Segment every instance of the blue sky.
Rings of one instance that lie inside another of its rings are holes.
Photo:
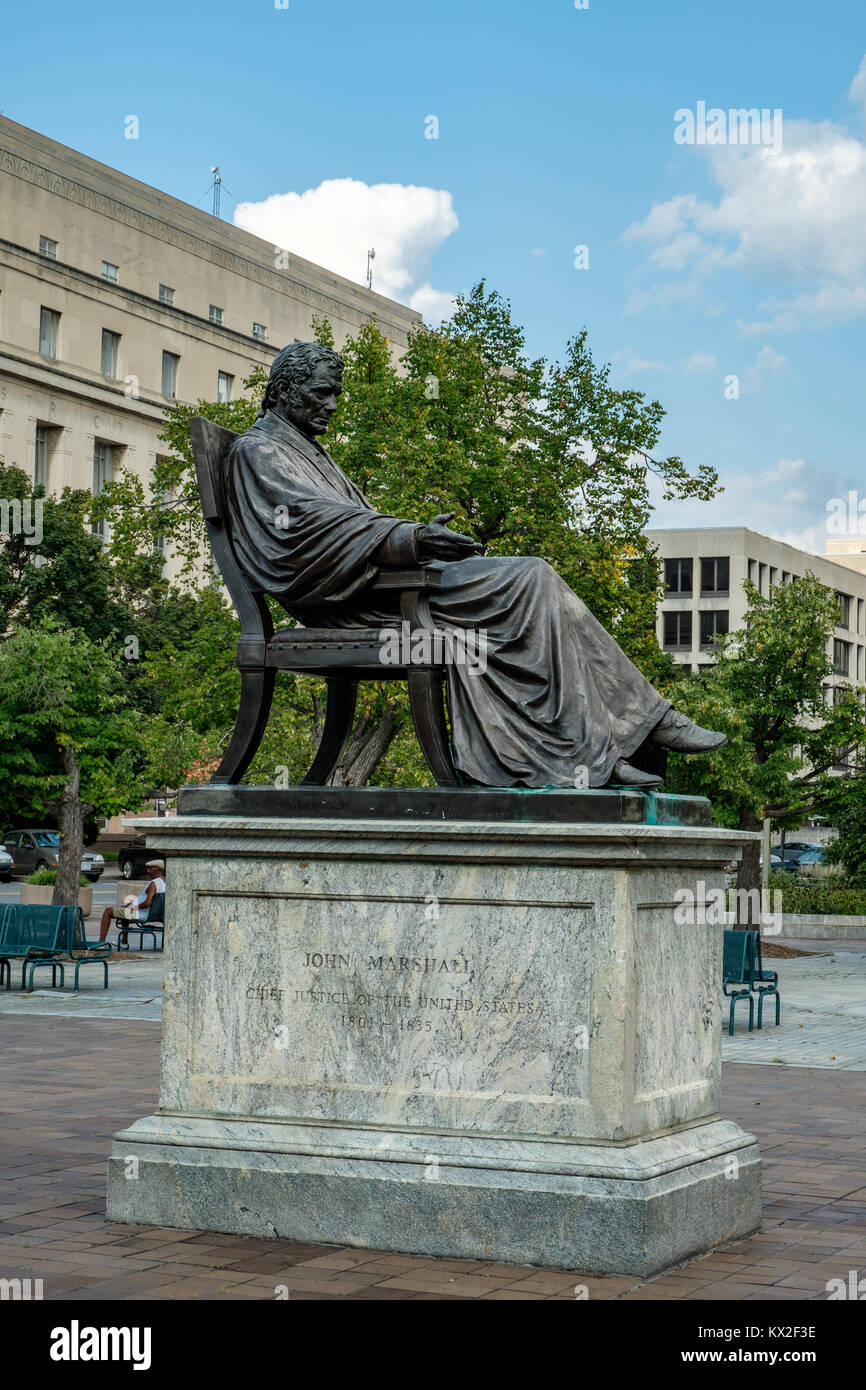
[[[533,352],[557,357],[568,337],[586,323],[596,358],[613,362],[615,382],[648,391],[668,410],[663,449],[719,468],[727,489],[713,504],[658,507],[657,525],[744,524],[823,552],[827,500],[863,487],[864,337],[866,322],[866,85],[866,13],[860,0],[733,0],[710,6],[691,0],[591,0],[583,11],[570,0],[290,0],[286,10],[267,0],[213,0],[196,6],[150,0],[146,6],[47,1],[6,14],[0,67],[2,113],[192,203],[208,208],[209,166],[221,165],[224,217],[243,202],[245,225],[363,280],[369,241],[377,243],[376,286],[432,312],[482,276],[510,299]],[[674,113],[703,101],[710,108],[756,107],[782,111],[782,149],[676,144]],[[124,139],[124,117],[138,115],[140,139]],[[589,248],[589,269],[574,268],[576,245]],[[725,399],[725,377],[738,376],[739,398]],[[438,117],[438,139],[425,139],[425,117]]]

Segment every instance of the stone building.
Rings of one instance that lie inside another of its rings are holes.
[[[96,491],[123,465],[147,479],[158,452],[165,407],[173,400],[232,399],[254,363],[268,368],[276,350],[289,341],[310,337],[313,315],[330,319],[338,346],[374,314],[399,356],[418,313],[229,224],[0,116],[0,457],[27,470],[52,493],[68,485]]]
[[[834,685],[862,685],[866,679],[866,575],[840,553],[824,556],[813,555],[743,527],[648,529],[645,535],[656,545],[664,568],[664,596],[658,608],[658,640],[663,649],[695,672],[712,662],[711,647],[713,636],[742,627],[747,607],[743,584],[747,578],[766,596],[777,585],[811,572],[839,597],[840,619],[828,648],[836,672],[827,693],[830,701]]]

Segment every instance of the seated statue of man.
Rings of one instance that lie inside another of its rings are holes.
[[[387,594],[365,592],[381,569],[444,562],[441,589],[430,594],[430,610],[437,629],[466,637],[471,631],[486,633],[486,669],[451,663],[447,671],[454,765],[464,782],[496,787],[657,786],[662,779],[630,764],[628,759],[648,741],[666,749],[695,753],[723,745],[726,736],[699,728],[653,688],[584,604],[544,560],[528,557],[485,557],[475,541],[448,528],[453,512],[422,524],[377,512],[316,440],[332,419],[342,387],[342,359],[321,344],[295,342],[276,354],[258,419],[228,451],[223,482],[232,541],[239,566],[253,584],[274,598],[303,625],[320,627],[392,626],[400,611]]]

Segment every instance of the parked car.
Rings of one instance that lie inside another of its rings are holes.
[[[3,837],[3,848],[13,858],[16,874],[28,875],[36,870],[56,868],[58,862],[60,842],[59,831],[47,829],[25,829],[7,832]],[[106,867],[103,855],[85,851],[81,864],[81,872],[93,883],[98,881]]]
[[[814,842],[800,841],[786,841],[785,848],[786,852],[790,851],[800,853],[810,850],[820,850],[822,846]]]
[[[819,849],[805,851],[800,857],[798,867],[798,874],[806,878],[824,878],[838,876],[843,872],[841,866],[825,862],[823,850]]]
[[[146,866],[147,860],[160,859],[164,864],[164,856],[146,847],[145,836],[141,835],[119,850],[118,857],[118,864],[121,875],[125,879],[147,879]]]
[[[786,847],[783,855],[780,850],[771,852],[771,866],[774,870],[779,869],[789,872],[796,872],[799,863],[801,852],[795,851],[791,851]]]
[[[15,865],[12,856],[4,850],[0,849],[0,881],[6,882],[10,882]]]

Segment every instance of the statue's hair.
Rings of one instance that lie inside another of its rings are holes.
[[[259,418],[274,405],[283,391],[288,393],[290,401],[296,400],[299,387],[310,377],[320,363],[325,363],[336,371],[342,371],[344,364],[339,355],[327,346],[318,343],[295,341],[280,350],[274,359],[265,391]]]

